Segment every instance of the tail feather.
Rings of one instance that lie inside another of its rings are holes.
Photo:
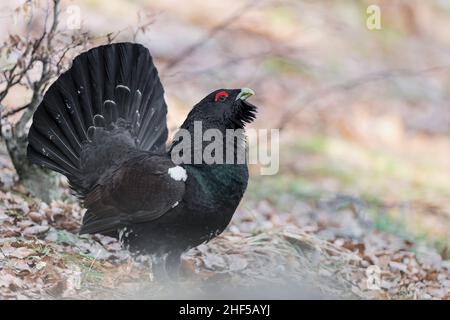
[[[96,47],[80,55],[74,60],[71,68],[60,76],[50,87],[34,115],[29,135],[28,157],[34,163],[66,175],[74,189],[82,195],[95,183],[104,172],[117,163],[126,151],[139,149],[155,152],[164,152],[167,138],[167,130],[166,119],[167,109],[164,99],[164,91],[151,57],[147,49],[141,45],[128,43],[120,43]]]
[[[70,114],[73,124],[78,136],[81,140],[85,139],[88,126],[86,126],[87,122],[85,121],[91,116],[86,114],[87,109],[82,108],[83,103],[79,103],[79,94],[77,90],[72,77],[70,73],[63,73],[57,82],[55,82],[56,91],[58,91],[61,97],[64,102],[68,112]]]
[[[39,139],[41,144],[44,149],[46,143],[45,139],[48,139],[53,142],[50,147],[54,145],[57,149],[61,151],[70,161],[73,166],[78,166],[79,158],[79,149],[75,149],[70,143],[60,129],[54,122],[49,119],[48,115],[44,112],[39,112],[35,117],[36,121],[33,129],[40,133],[40,135],[35,135],[31,138]]]
[[[53,162],[63,170],[72,173],[78,172],[77,166],[70,161],[61,151],[55,144],[49,143],[46,137],[42,135],[35,129],[31,128],[29,134],[29,142],[33,147],[36,152],[36,155],[40,154],[40,158],[48,159]]]
[[[32,162],[40,165],[51,170],[58,172],[66,176],[70,179],[73,175],[72,170],[70,171],[65,170],[63,167],[52,160],[48,157],[42,157],[42,154],[37,152],[32,148],[28,148],[27,153],[28,159]]]
[[[50,87],[41,105],[43,107],[36,110],[34,120],[36,118],[38,122],[41,117],[53,122],[54,124],[58,126],[73,148],[79,152],[81,149],[83,137],[79,137],[71,118],[70,114],[74,111],[71,106],[66,104],[56,86]]]
[[[103,104],[103,110],[102,114],[104,118],[104,125],[102,126],[116,122],[118,117],[118,108],[116,102],[112,100],[105,100]],[[95,123],[94,121],[94,125],[96,125]]]
[[[83,114],[84,126],[87,129],[92,123],[93,115],[99,113],[94,109],[98,102],[97,96],[93,92],[94,83],[90,76],[90,70],[85,68],[87,62],[83,63],[83,61],[87,61],[86,56],[79,56],[78,59],[75,59],[70,70],[72,72],[66,72],[59,77],[61,80],[61,86],[67,88],[73,98],[74,103],[80,106]]]

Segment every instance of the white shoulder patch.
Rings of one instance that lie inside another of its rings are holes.
[[[176,166],[168,169],[168,173],[171,177],[173,179],[177,181],[181,181],[179,180],[186,181],[187,179],[187,173],[185,169],[180,166]]]

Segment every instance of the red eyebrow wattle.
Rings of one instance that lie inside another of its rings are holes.
[[[218,92],[215,96],[214,101],[217,102],[220,98],[221,97],[223,96],[227,97],[230,95],[225,91],[222,91]]]

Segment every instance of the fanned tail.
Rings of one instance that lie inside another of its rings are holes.
[[[98,47],[81,54],[75,58],[71,68],[63,74],[52,84],[35,112],[29,134],[28,157],[33,163],[61,173],[67,176],[74,190],[82,196],[97,182],[101,175],[118,163],[130,152],[137,150],[143,150],[159,153],[164,152],[167,138],[167,129],[166,120],[167,108],[164,98],[164,91],[149,51],[143,45],[128,43],[118,43]]]

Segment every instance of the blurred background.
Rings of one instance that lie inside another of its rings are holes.
[[[251,87],[256,93],[251,101],[259,107],[258,117],[251,128],[280,128],[280,171],[274,176],[260,176],[258,166],[252,166],[249,189],[229,229],[232,234],[249,234],[293,226],[322,240],[358,253],[363,257],[372,255],[371,262],[396,273],[391,261],[411,269],[402,257],[385,262],[374,252],[403,250],[431,255],[431,261],[448,261],[450,240],[450,91],[450,0],[423,1],[416,0],[328,1],[267,0],[255,1],[193,1],[160,0],[144,1],[68,0],[61,3],[60,27],[66,39],[82,33],[89,38],[88,47],[109,41],[137,41],[148,47],[154,58],[164,85],[169,109],[169,125],[172,134],[182,122],[190,108],[208,93],[218,88]],[[8,1],[1,4],[0,37],[8,43],[10,35],[23,34],[29,27],[22,15],[29,14],[23,1]],[[0,165],[3,196],[9,189],[21,192],[15,171],[3,145]],[[21,85],[13,87],[2,101],[3,115],[27,103],[33,91]],[[51,2],[40,0],[35,3],[32,33],[41,31],[46,8]],[[371,15],[366,8],[376,4],[380,10],[380,29],[369,29],[367,22]],[[439,265],[443,275],[433,280],[449,285],[448,271]],[[431,297],[449,297],[447,286],[439,293],[426,293]],[[22,111],[7,117],[8,124],[19,120]],[[80,29],[74,28],[73,14],[80,13]],[[3,54],[2,65],[8,65],[11,54]],[[71,57],[84,50],[77,46]]]

